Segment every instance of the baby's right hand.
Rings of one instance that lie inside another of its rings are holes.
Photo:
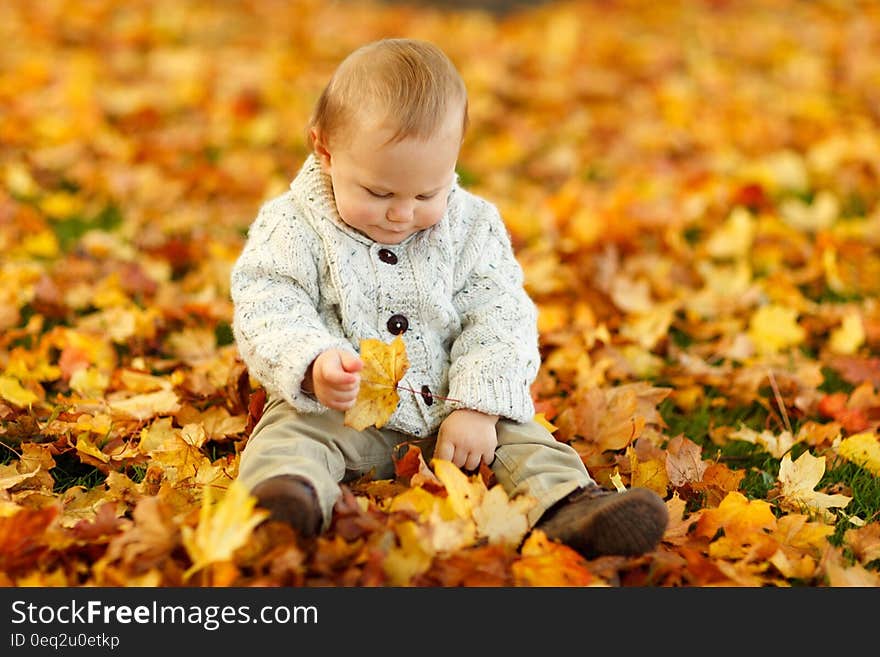
[[[318,401],[326,407],[341,411],[346,411],[354,405],[359,391],[360,379],[359,371],[363,368],[363,361],[356,355],[344,350],[336,349],[330,349],[319,354],[312,363],[311,374],[313,392]]]

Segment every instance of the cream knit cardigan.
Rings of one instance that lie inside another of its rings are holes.
[[[529,388],[540,366],[535,306],[523,289],[523,273],[513,253],[508,233],[495,206],[454,183],[444,217],[433,227],[412,235],[399,245],[381,245],[343,223],[336,210],[331,182],[313,155],[307,159],[287,191],[264,204],[249,230],[248,239],[231,273],[231,293],[234,306],[233,330],[237,346],[250,374],[272,395],[280,396],[301,412],[322,412],[326,408],[300,389],[308,365],[325,349],[339,348],[357,352],[361,339],[372,338],[387,342],[394,340],[392,316],[409,324],[402,336],[410,365],[399,385],[425,394],[400,391],[400,403],[385,427],[421,437],[432,434],[454,408],[469,408],[521,422],[532,420],[535,411]]]

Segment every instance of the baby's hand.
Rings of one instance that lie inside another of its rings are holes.
[[[496,424],[499,417],[468,409],[459,409],[452,412],[440,425],[434,457],[453,462],[457,466],[466,470],[475,470],[479,465],[481,460],[488,465],[492,463],[497,442]]]
[[[363,361],[356,355],[344,350],[336,349],[331,349],[321,353],[316,357],[311,366],[311,390],[319,402],[329,408],[341,411],[347,410],[354,405],[359,391],[360,379],[359,371],[363,368]],[[308,386],[308,376],[303,388]]]

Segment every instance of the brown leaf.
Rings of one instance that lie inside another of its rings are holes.
[[[667,445],[668,455],[666,462],[666,467],[670,482],[674,487],[680,487],[686,484],[700,482],[708,465],[703,461],[701,447],[681,434],[671,439]]]
[[[859,385],[866,382],[870,382],[874,388],[880,388],[880,358],[874,357],[850,356],[836,356],[828,360],[828,365],[837,371],[843,379],[854,385]]]

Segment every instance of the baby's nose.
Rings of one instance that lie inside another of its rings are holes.
[[[413,208],[410,206],[390,206],[386,214],[386,218],[390,221],[395,222],[407,222],[412,220],[413,216]]]

